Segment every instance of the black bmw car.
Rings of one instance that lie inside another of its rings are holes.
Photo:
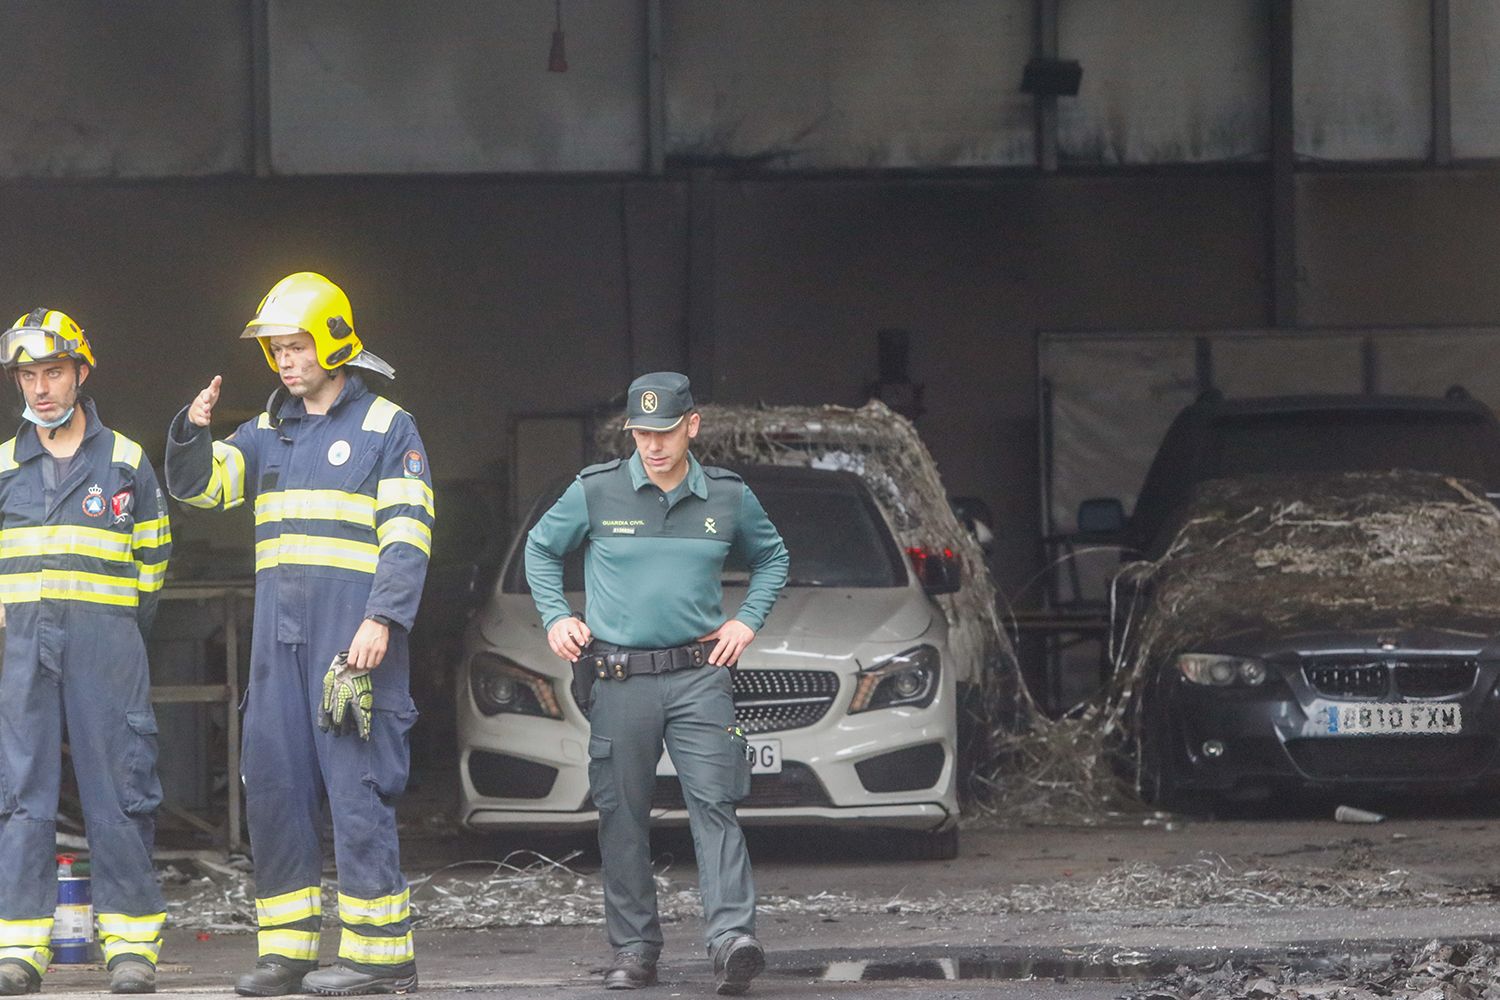
[[[1129,527],[1139,559],[1124,564],[1114,583],[1113,631],[1123,723],[1143,798],[1166,807],[1189,807],[1224,798],[1263,798],[1289,786],[1371,790],[1455,788],[1500,780],[1500,516],[1491,497],[1500,483],[1500,426],[1481,404],[1456,395],[1444,400],[1382,400],[1378,396],[1207,404],[1215,420],[1196,413],[1169,432]]]

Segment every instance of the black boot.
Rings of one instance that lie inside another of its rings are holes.
[[[258,960],[253,970],[237,979],[235,986],[236,993],[243,996],[271,997],[304,992],[302,982],[305,975],[317,970],[317,961],[296,961],[273,957]]]
[[[122,958],[110,965],[110,992],[116,994],[145,994],[154,993],[156,988],[156,969],[151,963],[143,959]]]
[[[40,992],[41,978],[34,968],[22,962],[14,960],[0,961],[0,996],[20,995]]]
[[[739,995],[747,991],[752,979],[761,973],[765,966],[764,951],[758,941],[750,935],[739,935],[722,942],[714,951],[715,991],[721,995]]]
[[[615,956],[613,964],[606,972],[604,978],[605,989],[637,989],[655,985],[657,981],[656,963],[631,950],[620,950]]]
[[[326,996],[346,996],[370,994],[403,994],[415,991],[419,985],[415,963],[407,963],[379,972],[365,971],[340,963],[331,967],[307,974],[303,981],[305,992]]]

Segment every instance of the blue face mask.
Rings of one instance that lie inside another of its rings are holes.
[[[70,408],[61,416],[51,421],[45,421],[36,414],[28,404],[24,407],[23,418],[43,428],[51,429],[59,427],[67,423],[72,417],[76,409],[76,405]]]

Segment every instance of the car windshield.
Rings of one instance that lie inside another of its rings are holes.
[[[760,475],[749,469],[744,476],[784,539],[790,558],[788,587],[872,588],[905,586],[907,577],[899,548],[865,488],[850,474],[809,472],[792,476],[777,475],[775,469]],[[515,546],[503,580],[506,593],[529,593],[525,578],[523,545]],[[583,546],[564,559],[564,590],[583,590]],[[737,552],[731,551],[722,578],[725,585],[745,584],[750,570]],[[533,509],[526,523],[528,531],[561,492],[561,486]]]
[[[1216,477],[1264,473],[1372,472],[1399,469],[1444,473],[1489,484],[1497,482],[1492,432],[1480,417],[1467,413],[1405,411],[1303,412],[1226,416],[1215,421]]]

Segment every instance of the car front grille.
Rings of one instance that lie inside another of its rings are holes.
[[[1471,660],[1430,659],[1404,662],[1396,666],[1396,686],[1399,693],[1406,697],[1421,698],[1441,697],[1463,694],[1472,689],[1478,670],[1478,662]]]
[[[752,775],[750,793],[739,805],[743,807],[827,807],[833,805],[826,791],[811,767],[795,762],[786,762],[781,773]],[[680,783],[676,776],[657,776],[651,805],[652,809],[665,809],[680,810],[686,808]]]
[[[806,727],[816,723],[828,712],[839,689],[839,675],[830,671],[745,668],[734,670],[732,679],[737,721],[749,735]]]
[[[1287,751],[1298,768],[1314,780],[1358,780],[1415,779],[1439,776],[1448,779],[1476,778],[1494,754],[1495,743],[1492,737],[1452,735],[1430,736],[1367,736],[1297,739],[1286,742]]]
[[[1304,664],[1303,670],[1306,681],[1322,695],[1336,697],[1377,697],[1387,694],[1389,687],[1389,670],[1385,663],[1331,663],[1318,661]]]
[[[1423,657],[1372,661],[1364,661],[1339,658],[1314,658],[1304,661],[1302,669],[1307,682],[1320,694],[1328,697],[1403,698],[1437,698],[1462,694],[1472,689],[1479,666],[1476,660],[1439,657]]]

